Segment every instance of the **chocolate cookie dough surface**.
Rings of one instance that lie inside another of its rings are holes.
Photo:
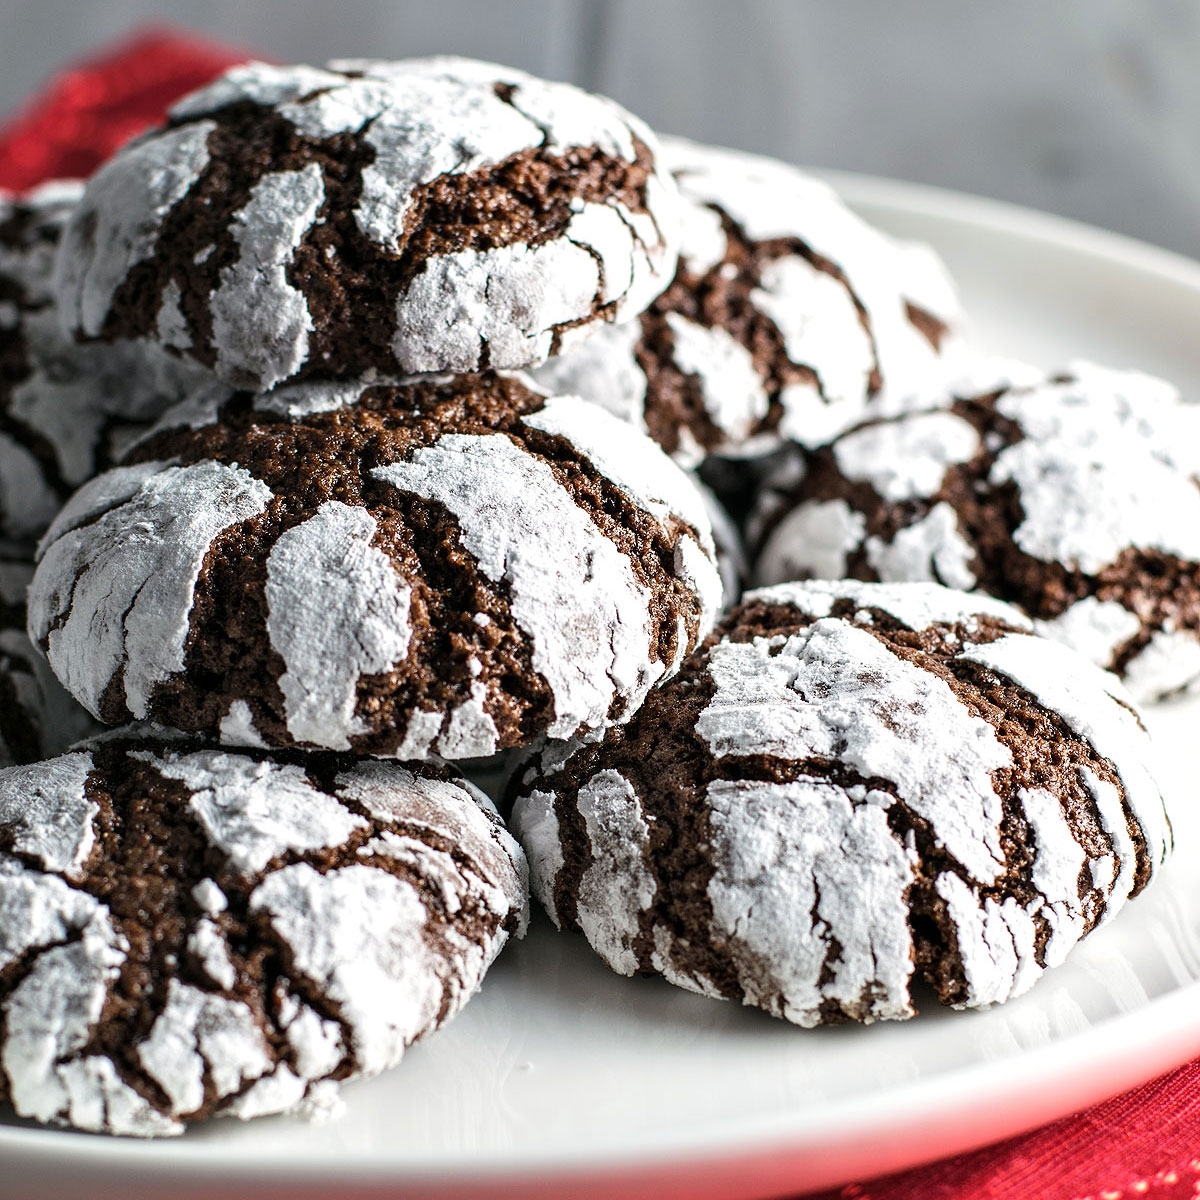
[[[708,455],[760,456],[791,440],[809,446],[820,445],[870,412],[901,411],[938,388],[961,353],[959,309],[948,275],[929,248],[895,241],[853,215],[828,185],[781,162],[664,138],[662,156],[680,186],[684,217],[679,266],[672,284],[638,319],[601,331],[593,340],[538,369],[538,376],[551,390],[581,394],[647,430],[679,461],[691,467]]]
[[[63,334],[51,291],[54,257],[64,226],[83,192],[83,183],[67,181],[50,183],[21,196],[0,196],[0,538],[36,541],[75,488],[112,463],[128,442],[209,375],[202,367],[173,360],[157,346],[126,341],[96,346],[78,346]]]
[[[1118,681],[1066,647],[1034,636],[1022,614],[998,601],[924,584],[877,585],[847,581],[786,585],[750,593],[673,680],[656,689],[633,720],[594,745],[552,749],[515,776],[513,827],[529,853],[533,890],[560,928],[579,929],[614,971],[655,974],[692,991],[749,1004],[802,1025],[910,1017],[913,984],[927,980],[943,1004],[974,1009],[1018,995],[1147,884],[1172,842],[1155,768],[1156,752]]]
[[[50,757],[97,730],[94,720],[65,691],[26,634],[26,592],[34,571],[32,564],[14,555],[11,549],[0,545],[0,768]]]
[[[175,106],[166,126],[132,143],[95,174],[64,238],[57,285],[66,321],[83,338],[148,337],[202,363],[231,385],[259,391],[298,376],[353,377],[371,369],[394,373],[525,367],[565,349],[601,324],[636,315],[667,285],[675,266],[679,211],[674,184],[658,166],[655,136],[635,118],[609,100],[497,66],[453,57],[391,63],[355,61],[324,68],[241,65]]]
[[[757,581],[766,584],[789,579],[852,577],[881,580],[934,580],[956,588],[977,589],[1018,604],[1038,620],[1038,628],[1122,676],[1134,697],[1145,702],[1200,683],[1200,410],[1182,401],[1173,386],[1145,375],[1078,362],[1063,373],[958,399],[946,410],[863,423],[802,463],[792,462],[764,489],[758,521]]]
[[[486,373],[386,385],[297,385],[260,396],[200,397],[171,414],[127,462],[80,491],[51,528],[30,598],[30,627],[60,678],[84,706],[108,723],[147,718],[237,744],[303,745],[410,759],[433,753],[452,759],[483,757],[544,734],[561,739],[626,718],[708,633],[722,598],[705,504],[690,479],[647,437],[581,399],[545,396],[520,378]]]
[[[0,1100],[34,1121],[131,1136],[171,1135],[204,1118],[327,1110],[343,1082],[394,1067],[409,1044],[439,1028],[469,1000],[509,935],[523,933],[527,917],[525,858],[486,798],[443,764],[401,765],[323,755],[270,758],[259,752],[229,753],[143,727],[107,736],[54,760],[0,771]]]

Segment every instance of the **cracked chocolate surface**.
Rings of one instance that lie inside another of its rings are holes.
[[[208,375],[201,368],[177,362],[150,345],[125,340],[102,346],[77,346],[62,333],[51,287],[54,257],[64,227],[82,194],[83,184],[65,181],[47,184],[23,196],[0,199],[0,537],[30,543],[38,538],[74,489],[113,462],[134,437]]]
[[[927,248],[896,243],[854,216],[826,185],[783,163],[666,138],[662,156],[680,186],[685,213],[679,267],[671,284],[635,322],[604,331],[585,345],[540,367],[537,375],[552,389],[579,393],[643,427],[679,461],[691,467],[713,454],[755,458],[789,442],[818,446],[869,412],[899,411],[938,388],[960,351],[958,308],[944,270]]]
[[[1065,372],[957,400],[946,410],[865,423],[768,481],[759,503],[755,577],[762,584],[817,576],[889,581],[926,580],[982,591],[1021,606],[1048,636],[1057,637],[1120,676],[1140,701],[1194,687],[1200,674],[1200,479],[1194,413],[1167,384],[1143,375],[1078,363]]]
[[[546,397],[515,377],[490,374],[372,386],[303,385],[258,397],[210,395],[180,409],[121,466],[80,493],[52,529],[31,597],[31,626],[65,685],[94,713],[112,724],[134,717],[219,736],[228,744],[298,744],[399,757],[481,757],[547,733],[562,738],[626,718],[654,681],[670,673],[710,629],[722,597],[706,509],[697,488],[647,438],[580,399]]]
[[[527,916],[526,861],[487,799],[453,770],[436,761],[408,767],[327,755],[269,757],[260,752],[229,753],[145,726],[105,737],[58,759],[0,773],[0,1101],[37,1121],[134,1136],[180,1133],[186,1124],[218,1115],[252,1116],[329,1107],[342,1082],[392,1067],[412,1042],[439,1028],[471,997],[508,936],[523,934]]]
[[[491,65],[443,57],[395,63],[353,62],[322,68],[240,66],[177,105],[164,129],[141,139],[100,170],[67,233],[59,284],[64,311],[82,338],[147,337],[202,363],[231,385],[258,391],[295,377],[526,367],[578,340],[594,326],[635,315],[667,284],[675,264],[677,196],[657,164],[654,135],[612,101]],[[146,180],[131,205],[132,180]]]
[[[1065,647],[1034,637],[1020,612],[996,601],[922,584],[882,585],[845,582],[783,585],[754,592],[729,614],[673,680],[656,689],[634,719],[599,742],[535,756],[515,777],[513,824],[529,855],[534,892],[562,928],[580,929],[609,965],[623,974],[657,974],[688,989],[749,1004],[803,1025],[912,1016],[912,984],[924,980],[948,1006],[977,1008],[1018,995],[1145,886],[1172,841],[1148,736],[1117,681]]]
[[[53,756],[96,729],[93,720],[63,689],[26,634],[26,593],[34,565],[9,548],[0,547],[0,768]]]

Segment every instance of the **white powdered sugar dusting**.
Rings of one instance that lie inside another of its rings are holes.
[[[457,759],[488,756],[496,751],[498,743],[498,732],[494,722],[484,707],[488,689],[482,682],[476,681],[472,684],[470,697],[451,710],[447,719],[445,729],[438,739],[437,744],[438,754],[449,759]]]
[[[936,582],[964,591],[975,587],[977,577],[970,567],[975,558],[975,548],[959,533],[957,512],[948,503],[938,502],[924,517],[898,530],[889,543],[875,536],[866,539],[865,547],[868,564],[882,582]]]
[[[192,890],[192,896],[203,912],[207,913],[211,917],[215,917],[228,908],[228,902],[226,897],[214,880],[210,879],[203,879]]]
[[[491,800],[465,779],[442,780],[424,776],[391,764],[363,761],[337,776],[334,786],[338,795],[362,805],[376,820],[425,830],[458,846],[470,859],[481,879],[499,891],[490,893],[497,912],[518,911],[518,929],[523,931],[527,916],[527,884],[524,852],[505,826]]]
[[[253,759],[220,751],[204,750],[191,753],[173,753],[161,756],[150,751],[132,751],[129,757],[148,763],[164,776],[182,783],[193,792],[186,803],[211,843],[228,857],[231,866],[247,878],[264,869],[272,859],[289,851],[315,850],[339,845],[368,822],[310,783],[301,767]]]
[[[1012,535],[1019,548],[1034,557],[1095,575],[1130,547],[1161,552],[1193,561],[1200,560],[1200,490],[1193,477],[1198,465],[1186,447],[1171,442],[1195,443],[1198,430],[1188,427],[1184,407],[1162,382],[1133,373],[1112,372],[1076,363],[1075,379],[1007,393],[997,401],[997,411],[1019,424],[1027,436],[999,453],[989,475],[991,484],[1016,483],[1024,519]]]
[[[956,1007],[977,1008],[1004,1001],[1023,993],[1035,982],[1042,970],[1034,955],[1037,932],[1032,915],[1011,896],[999,901],[990,897],[981,900],[969,883],[953,873],[946,872],[937,879],[937,892],[945,904],[954,931],[968,995]]]
[[[641,322],[635,319],[621,324],[603,326],[569,353],[554,356],[530,372],[536,383],[552,395],[577,395],[602,408],[619,419],[639,429],[645,430],[644,412],[648,382],[645,373],[637,361],[635,350],[642,336]]]
[[[1200,641],[1194,632],[1168,629],[1155,631],[1145,647],[1127,664],[1122,678],[1131,695],[1140,702],[1148,702],[1184,692],[1194,692],[1200,684]]]
[[[286,667],[278,682],[286,706],[288,731],[295,742],[348,751],[351,737],[366,732],[366,724],[356,714],[360,678],[393,670],[403,659],[410,643],[409,610],[411,590],[386,554],[371,544],[378,527],[370,511],[335,501],[325,501],[311,518],[281,534],[268,555],[265,591],[268,607],[267,628],[273,650],[278,652]]]
[[[233,988],[237,979],[236,970],[229,956],[228,944],[219,926],[213,920],[203,919],[198,922],[188,938],[187,945],[188,952],[196,959],[207,976],[215,984],[228,990]]]
[[[195,586],[205,557],[215,537],[239,522],[264,511],[271,497],[270,489],[243,470],[210,462],[183,468],[168,468],[145,479],[135,494],[90,523],[48,544],[29,595],[30,631],[48,642],[48,655],[58,677],[93,715],[100,715],[100,703],[115,676],[122,675],[125,707],[134,718],[145,718],[155,686],[184,669],[184,650]],[[69,529],[74,514],[62,518]]]
[[[91,753],[82,750],[47,762],[9,768],[0,773],[0,826],[13,851],[33,858],[45,870],[73,876],[90,856],[95,840],[94,819],[100,810],[98,804],[86,795],[86,784],[94,763]]]
[[[629,975],[637,969],[637,959],[632,944],[639,931],[639,914],[651,905],[656,891],[655,880],[645,864],[650,832],[633,786],[616,771],[602,770],[579,789],[577,807],[585,821],[592,862],[581,878],[576,902],[579,927],[599,954],[618,972]]]
[[[364,138],[375,152],[373,162],[364,169],[362,194],[355,213],[358,226],[367,237],[395,252],[414,190],[442,175],[472,172],[541,144],[543,131],[489,88],[466,86],[454,79],[396,74],[381,89],[377,80],[349,81],[334,96],[358,91],[364,99],[373,100],[376,111]],[[295,122],[301,114],[286,114]],[[351,128],[364,124],[360,117]]]
[[[286,273],[292,257],[326,197],[321,166],[313,162],[299,171],[266,174],[253,186],[248,204],[233,216],[233,236],[241,251],[238,262],[222,269],[220,285],[211,297],[212,341],[216,354],[214,373],[231,383],[266,390],[295,374],[308,358],[308,336],[313,327],[305,296],[289,284]]]
[[[749,351],[723,328],[700,325],[676,313],[666,313],[666,320],[673,336],[675,361],[681,371],[698,379],[705,408],[710,419],[732,442],[739,443],[748,440],[756,424],[767,416],[769,397]]]
[[[869,483],[882,499],[892,504],[931,497],[941,488],[947,467],[968,462],[982,450],[980,435],[972,425],[957,415],[947,412],[918,413],[895,421],[868,425],[843,435],[833,444],[832,451],[837,467],[848,480]]]
[[[785,583],[749,591],[743,600],[790,605],[807,616],[827,616],[835,600],[844,599],[860,605],[859,619],[870,623],[870,610],[881,611],[914,631],[922,631],[936,624],[963,625],[969,630],[975,627],[977,618],[985,617],[1004,622],[1016,629],[1032,631],[1032,621],[1013,606],[984,594],[967,594],[929,583],[876,584],[850,580],[820,580],[807,583]]]
[[[172,464],[156,461],[114,468],[86,483],[73,495],[44,533],[39,548],[39,557],[44,554],[47,548],[66,534],[93,521],[98,517],[132,499],[148,481]]]
[[[875,365],[874,347],[845,284],[796,254],[769,261],[762,270],[761,285],[751,293],[751,302],[775,324],[783,338],[787,355],[794,363],[809,365],[816,373],[825,402],[857,416],[868,393],[869,377]]]
[[[253,61],[232,67],[207,86],[188,94],[171,107],[170,114],[174,120],[185,120],[208,114],[242,101],[249,101],[268,106],[280,105],[321,90],[337,86],[343,82],[343,77],[330,71],[301,65],[278,65]]]
[[[217,127],[211,122],[203,121],[160,132],[152,137],[132,143],[95,173],[63,234],[54,283],[64,324],[91,337],[99,334],[106,321],[114,295],[131,268],[154,254],[163,218],[201,176],[209,163],[208,136]]]
[[[546,791],[534,790],[527,795],[518,798],[514,805],[511,820],[512,828],[528,857],[531,889],[556,925],[560,924],[554,897],[556,882],[564,864],[564,859],[554,795]]]
[[[1058,643],[1016,635],[1007,635],[993,642],[964,648],[960,657],[982,664],[1031,693],[1045,707],[1059,714],[1076,734],[1090,743],[1094,750],[1114,764],[1124,785],[1126,801],[1146,840],[1151,861],[1161,862],[1170,846],[1170,828],[1156,774],[1157,753],[1125,690],[1116,678]]]
[[[532,642],[532,666],[549,682],[555,701],[554,719],[547,731],[550,737],[568,737],[581,727],[604,725],[615,699],[638,700],[664,670],[650,659],[650,596],[634,577],[631,563],[602,533],[555,478],[549,466],[520,449],[506,437],[448,434],[432,446],[416,450],[410,460],[374,469],[374,478],[444,505],[460,520],[462,542],[488,579],[509,583],[513,616]]]
[[[519,368],[544,361],[550,354],[554,328],[588,311],[600,285],[599,264],[586,247],[556,239],[534,247],[522,243],[481,251],[466,251],[430,258],[397,300],[395,337],[391,346],[399,367],[408,372],[475,371],[485,362],[496,368]]]
[[[376,1072],[397,1064],[407,1044],[436,1027],[444,989],[440,977],[446,966],[426,936],[428,913],[424,902],[414,886],[385,872],[365,866],[349,866],[322,874],[303,863],[271,873],[251,894],[250,911],[264,914],[291,952],[292,969],[339,1006],[360,1072]]]
[[[32,453],[4,433],[0,432],[0,532],[17,539],[25,540],[35,538],[52,522],[60,507],[60,500],[46,480],[41,465]]]
[[[272,1058],[263,1033],[249,1007],[242,1002],[204,992],[173,978],[168,985],[166,1005],[155,1021],[148,1036],[136,1046],[139,1061],[148,1074],[163,1090],[176,1114],[183,1117],[199,1109],[205,1100],[205,1081],[209,1081],[218,1098],[224,1098],[272,1069]]]
[[[103,1107],[64,1072],[79,1055],[100,1015],[109,987],[126,955],[105,909],[93,902],[93,912],[71,941],[41,950],[20,983],[9,993],[4,1006],[6,1021],[5,1036],[0,1061],[7,1075],[12,1103],[18,1114],[42,1121],[67,1120],[78,1127],[96,1129],[105,1128]]]
[[[231,702],[227,712],[219,724],[218,739],[223,745],[266,748],[267,743],[256,727],[252,711],[246,700],[236,699]]]
[[[841,390],[847,401],[836,415],[841,420],[821,436],[827,436],[856,421],[868,399],[865,390],[855,395],[844,389],[855,379],[866,385],[861,369],[864,346],[882,375],[882,391],[870,399],[870,408],[879,412],[900,411],[937,389],[960,355],[955,329],[961,316],[946,272],[929,248],[898,243],[865,223],[848,209],[829,186],[788,165],[752,155],[700,145],[676,138],[663,138],[663,160],[675,176],[685,203],[718,208],[751,240],[795,239],[840,271],[845,285],[828,275],[823,285],[791,257],[779,276],[765,280],[755,303],[764,313],[773,304],[779,316],[793,361],[813,367],[821,378],[828,399]],[[845,321],[829,328],[830,342],[815,346],[821,359],[796,358],[792,350],[831,310],[805,307],[811,298],[838,306]],[[939,352],[909,319],[907,304],[911,299],[951,327]],[[865,342],[858,316],[859,305],[871,327],[871,339]],[[837,373],[838,385],[821,368],[822,361]],[[836,300],[828,285],[841,287],[844,298]],[[856,304],[846,305],[851,292]]]
[[[1032,876],[1034,886],[1047,898],[1044,910],[1053,931],[1044,951],[1046,967],[1061,964],[1070,949],[1084,933],[1085,923],[1079,892],[1079,881],[1087,860],[1087,853],[1076,839],[1064,815],[1061,798],[1044,789],[1023,787],[1017,795],[1034,838]]]
[[[706,550],[712,551],[710,522],[703,498],[692,480],[648,437],[635,435],[627,425],[573,396],[548,397],[540,411],[521,418],[524,425],[565,439],[623,492],[662,521],[674,515],[695,528]]]
[[[943,846],[980,883],[992,882],[1004,868],[999,833],[1002,811],[990,772],[1012,764],[1011,753],[987,722],[970,714],[942,679],[897,657],[870,633],[835,618],[825,618],[774,645],[760,638],[750,643],[720,643],[710,651],[708,670],[717,690],[695,727],[716,757],[767,754],[787,760],[839,761],[866,778],[887,779],[907,806],[932,826]]]
[[[1115,601],[1103,601],[1094,596],[1087,596],[1073,604],[1056,618],[1036,622],[1037,632],[1063,643],[1102,667],[1111,668],[1116,650],[1141,632],[1141,622],[1137,615]],[[1200,643],[1196,649],[1200,654]]]
[[[806,1027],[822,1023],[821,1002],[831,999],[859,1019],[896,1019],[913,1015],[908,991],[913,965],[906,899],[914,874],[910,855],[889,830],[886,813],[894,797],[860,787],[847,790],[826,781],[805,779],[781,784],[720,781],[709,784],[704,796],[710,809],[715,871],[708,888],[716,931],[729,940],[746,1001]],[[827,961],[834,978],[821,981]]]
[[[767,585],[805,579],[840,579],[846,575],[848,555],[860,547],[865,534],[866,520],[862,514],[852,510],[845,500],[837,499],[828,501],[807,501],[797,506],[785,515],[771,532],[760,553],[755,566],[755,577],[760,584]]]

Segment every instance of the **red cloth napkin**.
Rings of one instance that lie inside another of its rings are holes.
[[[131,137],[162,120],[167,107],[180,96],[201,86],[229,66],[255,57],[247,51],[165,29],[147,29],[108,52],[79,64],[60,74],[0,131],[0,188],[21,191],[49,178],[84,178]]]
[[[1200,1196],[1200,1060],[1196,1060],[1154,1081],[1033,1132],[987,1148],[871,1182],[858,1183],[808,1196],[808,1200],[1180,1200]]]
[[[1200,1059],[1153,1082],[1020,1138],[873,1182],[856,1183],[815,1196],[810,1200],[1173,1200],[1200,1196]],[[21,190],[49,178],[86,176],[123,142],[161,119],[170,103],[231,65],[255,57],[248,52],[169,30],[148,30],[108,52],[65,71],[0,131],[0,187]]]

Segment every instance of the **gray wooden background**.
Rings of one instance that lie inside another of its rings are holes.
[[[815,164],[938,184],[1028,204],[1106,226],[1200,258],[1200,0],[393,0],[0,0],[0,113],[8,111],[65,61],[146,22],[169,20],[246,45],[281,60],[316,61],[338,55],[400,56],[444,51],[491,58],[610,93],[663,130]]]

